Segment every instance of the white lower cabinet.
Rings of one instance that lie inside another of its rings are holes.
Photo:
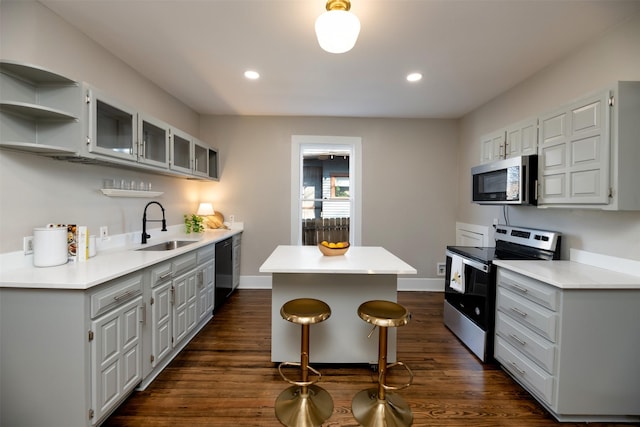
[[[562,289],[499,266],[497,276],[495,358],[511,376],[535,397],[557,420],[586,422],[605,421],[640,421],[640,378],[637,367],[640,356],[640,337],[637,330],[640,318],[636,303],[640,300],[640,290],[634,289]]]
[[[188,342],[188,338],[193,336],[212,316],[214,284],[213,280],[213,264],[215,243],[153,267],[148,272],[151,284],[149,303],[151,308],[151,323],[149,327],[150,342],[149,353],[145,359],[145,379],[142,384],[143,389],[151,381]]]
[[[152,352],[149,358],[149,362],[153,368],[168,355],[172,349],[172,327],[171,323],[172,313],[172,303],[171,299],[172,287],[171,280],[151,289],[151,330]]]
[[[173,284],[174,301],[173,306],[173,331],[174,345],[179,344],[196,325],[196,271],[191,271],[174,279]]]
[[[140,295],[132,300],[114,309],[108,313],[92,321],[93,340],[91,340],[92,394],[93,419],[99,420],[126,396],[142,379],[141,360],[142,356],[141,335],[141,310],[142,296]]]
[[[198,265],[196,277],[197,299],[197,321],[198,323],[209,316],[213,313],[214,305],[214,291],[215,269],[215,244],[198,251],[197,256]]]
[[[77,426],[91,427],[99,425],[122,403],[133,389],[146,387],[212,317],[213,311],[215,242],[176,257],[87,289],[0,288],[0,426],[20,427]]]

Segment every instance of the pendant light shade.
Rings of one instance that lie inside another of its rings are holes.
[[[316,35],[321,48],[328,52],[337,54],[347,52],[353,48],[357,40],[360,30],[360,22],[358,18],[350,12],[350,0],[328,0],[326,6],[327,11],[318,17],[315,24]]]

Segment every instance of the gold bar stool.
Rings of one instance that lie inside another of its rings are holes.
[[[282,362],[278,368],[280,374],[283,379],[293,385],[281,392],[276,400],[275,405],[276,415],[282,424],[289,427],[298,426],[298,427],[319,426],[330,417],[333,411],[333,401],[328,392],[315,384],[321,377],[320,372],[309,366],[309,325],[321,322],[330,317],[331,313],[330,307],[321,300],[306,298],[290,300],[281,307],[280,314],[285,320],[302,325],[301,344],[301,362]],[[301,381],[293,381],[286,377],[282,371],[284,366],[301,366]],[[309,371],[318,376],[316,380],[309,380]]]
[[[361,304],[358,309],[358,315],[365,321],[379,327],[378,370],[379,370],[378,387],[363,390],[356,394],[352,401],[352,412],[357,421],[362,425],[368,427],[399,427],[410,426],[413,421],[413,415],[407,402],[398,395],[390,391],[403,389],[410,386],[413,380],[413,372],[402,362],[397,362],[387,365],[387,328],[403,326],[409,322],[411,315],[404,307],[394,302],[379,300],[373,300]],[[386,378],[387,370],[396,366],[403,366],[409,374],[409,382],[401,386],[390,386],[386,384]]]

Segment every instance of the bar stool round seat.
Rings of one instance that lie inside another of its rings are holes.
[[[319,426],[330,417],[333,411],[333,401],[328,392],[315,384],[321,379],[321,373],[309,365],[309,325],[321,322],[329,318],[331,314],[331,309],[325,302],[310,298],[301,298],[286,302],[281,308],[280,313],[283,319],[302,326],[301,341],[301,355],[300,362],[282,362],[278,368],[280,374],[283,379],[292,385],[280,393],[275,403],[276,416],[283,425],[290,427],[298,427]],[[282,368],[287,366],[299,366],[301,371],[301,381],[295,381],[288,378],[284,375]],[[316,375],[317,379],[309,380],[309,371]]]
[[[356,394],[352,401],[352,412],[357,421],[365,427],[401,427],[410,426],[413,421],[413,414],[407,402],[397,394],[391,391],[403,389],[411,385],[413,378],[413,372],[402,362],[387,364],[387,328],[404,326],[411,320],[411,313],[403,306],[392,301],[374,300],[361,304],[357,310],[359,317],[379,328],[378,368],[379,372],[377,387],[363,390]],[[410,379],[406,384],[399,386],[391,386],[386,384],[386,378],[387,370],[396,366],[404,367],[407,371]]]

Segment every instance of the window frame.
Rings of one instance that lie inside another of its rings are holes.
[[[350,242],[354,245],[361,245],[361,233],[362,181],[361,177],[362,171],[362,137],[308,135],[292,135],[291,140],[291,222],[290,241],[292,245],[302,245],[302,235],[301,228],[302,220],[303,178],[303,152],[305,148],[321,148],[329,150],[333,147],[343,149],[347,148],[350,152],[349,161],[350,195],[351,206],[350,221]]]

